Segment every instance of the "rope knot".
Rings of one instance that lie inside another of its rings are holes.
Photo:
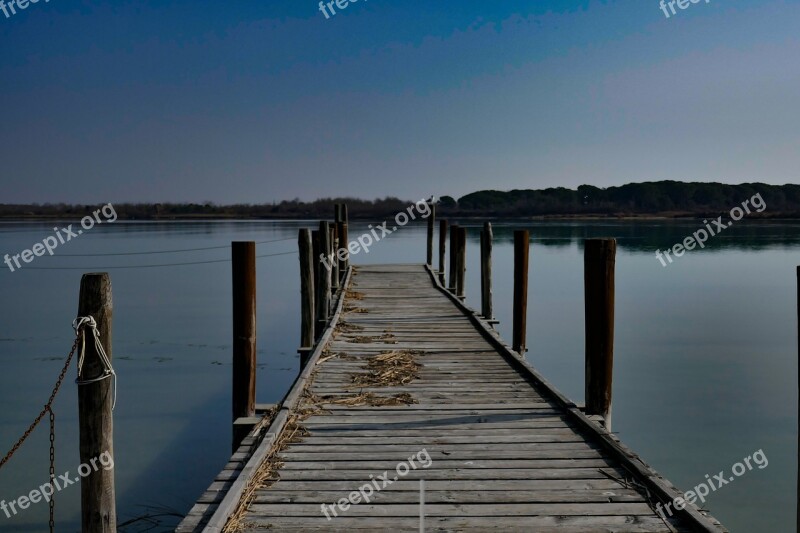
[[[80,349],[78,363],[78,376],[75,381],[78,386],[82,386],[92,384],[113,377],[113,387],[114,395],[112,405],[112,411],[116,405],[117,389],[117,376],[105,351],[100,338],[100,334],[95,319],[90,315],[83,317],[77,317],[73,322],[73,328],[76,334],[80,339]],[[94,343],[95,349],[103,365],[103,370],[100,375],[92,378],[83,378],[82,374],[86,350],[86,327],[90,328],[94,338]]]

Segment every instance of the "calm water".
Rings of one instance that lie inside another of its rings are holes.
[[[614,430],[661,473],[685,491],[762,448],[770,466],[749,472],[709,496],[706,507],[733,531],[793,531],[796,471],[797,370],[795,266],[800,263],[800,223],[740,223],[714,239],[705,250],[693,250],[664,269],[653,254],[681,241],[700,226],[697,222],[509,223],[495,224],[494,271],[495,308],[501,334],[510,341],[512,229],[527,227],[532,235],[528,337],[530,362],[575,402],[583,398],[583,337],[582,238],[593,236],[618,237]],[[0,406],[0,453],[5,453],[45,403],[70,346],[81,273],[108,269],[111,273],[114,297],[114,360],[119,379],[119,399],[114,416],[119,522],[150,513],[185,513],[228,459],[230,449],[230,266],[227,262],[152,268],[143,265],[225,260],[229,249],[130,256],[80,256],[230,245],[231,240],[278,241],[258,245],[259,255],[294,252],[297,229],[313,222],[116,223],[99,226],[59,248],[56,257],[41,257],[20,272],[0,272]],[[299,284],[297,256],[291,253],[258,259],[259,351],[258,402],[275,402],[283,396],[298,372]],[[13,500],[48,481],[48,431],[43,425],[0,473],[0,499]],[[57,473],[78,471],[76,393],[73,367],[57,401]],[[354,258],[355,263],[424,262],[424,228],[408,226]],[[0,254],[18,253],[51,234],[54,223],[0,223]],[[47,509],[41,502],[9,520],[0,512],[1,531],[46,531]],[[79,488],[75,484],[57,495],[58,531],[78,531]],[[468,304],[479,309],[478,226],[472,226],[468,242]],[[178,522],[168,517],[156,531],[167,531]],[[363,232],[365,224],[352,223],[351,238]]]

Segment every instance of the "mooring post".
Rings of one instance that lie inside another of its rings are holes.
[[[347,240],[347,224],[340,220],[337,224],[338,244],[338,248],[335,253],[336,257],[335,259],[338,263],[339,274],[340,278],[340,286],[343,284],[347,268],[347,258],[349,254],[347,250],[348,243]],[[346,250],[343,253],[342,250]]]
[[[233,421],[243,417],[253,417],[255,413],[256,340],[256,275],[255,242],[232,242],[233,345],[233,368],[232,393]],[[234,441],[234,447],[239,445]]]
[[[321,221],[319,226],[320,252],[323,256],[319,256],[314,260],[319,262],[318,275],[318,291],[317,310],[318,330],[323,331],[330,315],[330,307],[332,298],[331,291],[331,273],[332,268],[329,255],[330,245],[330,236],[329,223],[326,221]]]
[[[313,349],[315,338],[315,318],[314,289],[315,285],[314,278],[312,237],[310,229],[300,229],[298,240],[300,265],[301,297],[301,344],[298,351],[300,355],[300,370],[304,368]]]
[[[526,343],[527,315],[528,276],[529,264],[529,246],[530,236],[528,230],[515,230],[514,235],[514,270],[513,323],[513,349],[523,358],[527,349]]]
[[[482,313],[485,320],[493,322],[492,291],[492,257],[493,236],[491,222],[485,222],[481,235],[481,291]]]
[[[81,464],[94,464],[100,460],[113,466],[113,404],[116,384],[114,376],[89,383],[81,383],[78,387],[79,421],[79,451]],[[114,468],[92,469],[88,476],[81,478],[81,507],[82,529],[83,533],[104,532],[116,532],[116,520]],[[99,333],[100,342],[110,364],[112,357],[112,324],[113,312],[111,283],[108,273],[92,273],[83,275],[81,279],[78,312],[79,317],[93,317]],[[92,380],[107,373],[107,366],[96,348],[91,328],[84,328],[85,348],[83,364],[78,377],[79,381]]]
[[[466,249],[467,231],[465,227],[458,227],[457,249],[456,260],[457,260],[456,283],[456,294],[461,300],[465,300],[466,267]]]
[[[334,205],[334,209],[335,215],[334,222],[337,223],[342,221],[342,204],[336,204]]]
[[[611,430],[614,325],[616,239],[587,239],[584,245],[585,321],[585,358],[586,362],[585,381],[585,414],[603,416],[605,429]]]
[[[436,207],[433,196],[430,198],[429,205],[430,213],[427,220],[427,255],[426,253],[427,261],[426,265],[433,266],[434,234],[434,229],[436,214],[435,215]]]
[[[438,272],[440,283],[446,287],[445,272],[446,250],[447,236],[448,224],[447,220],[440,220],[439,235],[439,270]]]
[[[457,269],[457,254],[458,230],[459,226],[453,223],[450,227],[450,241],[449,264],[448,287],[449,291],[454,294],[456,293],[457,275],[456,273]]]
[[[332,269],[331,275],[332,285],[332,292],[336,292],[339,288],[339,283],[340,279],[339,274],[339,265],[337,257],[336,259],[336,254],[338,247],[339,240],[338,233],[338,224],[334,222],[333,224],[330,224],[330,235],[331,235],[329,256]]]
[[[342,221],[344,225],[344,232],[341,243],[342,242],[344,247],[348,248],[349,244],[348,232],[349,220],[348,208],[346,202],[341,205],[341,215]],[[349,252],[346,256],[345,263],[345,272],[350,265]],[[343,272],[343,277],[345,274]]]

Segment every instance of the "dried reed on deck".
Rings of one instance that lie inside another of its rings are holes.
[[[354,384],[360,386],[384,387],[405,385],[418,378],[417,372],[423,366],[414,358],[422,353],[417,351],[402,350],[386,352],[368,359],[365,368],[368,372],[351,375],[351,379]]]

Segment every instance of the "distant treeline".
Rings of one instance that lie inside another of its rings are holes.
[[[351,217],[380,217],[406,209],[410,203],[396,198],[388,197],[383,199],[365,200],[350,198],[329,198],[306,202],[297,199],[269,204],[247,204],[217,205],[213,203],[113,203],[119,219],[138,220],[218,218],[233,219],[273,218],[312,219],[333,218],[335,203],[346,203]],[[0,218],[80,218],[97,209],[97,205],[62,204],[0,204]]]
[[[627,216],[705,216],[724,213],[759,194],[767,208],[750,216],[800,218],[800,185],[770,185],[761,183],[733,184],[663,181],[629,184],[605,188],[583,185],[576,189],[560,188],[503,191],[487,190],[471,193],[458,199],[448,196],[441,196],[438,207],[440,214],[451,216],[486,217],[590,216],[622,217]],[[413,201],[392,197],[382,199],[328,198],[305,202],[297,199],[268,204],[217,205],[213,203],[115,203],[114,207],[120,219],[136,220],[218,218],[332,218],[335,204],[346,203],[351,218],[382,218],[406,209]],[[96,209],[96,205],[41,204],[18,205],[0,204],[0,218],[80,218]]]
[[[629,184],[616,187],[600,188],[589,185],[581,185],[575,190],[564,188],[552,188],[540,190],[514,190],[506,192],[487,190],[469,194],[457,200],[447,197],[442,198],[444,203],[462,214],[480,214],[484,216],[500,216],[515,217],[551,215],[599,215],[622,216],[650,215],[683,216],[719,214],[726,213],[759,193],[767,207],[759,216],[769,217],[780,216],[800,217],[800,185],[769,185],[761,183],[730,185],[715,183],[661,181]]]

